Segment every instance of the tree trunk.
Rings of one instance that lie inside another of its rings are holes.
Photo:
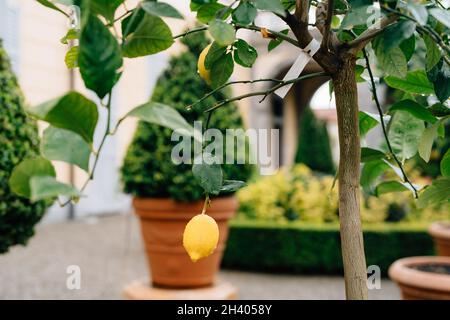
[[[351,55],[343,57],[341,69],[333,77],[333,83],[335,92],[339,137],[340,152],[339,175],[339,208],[340,230],[342,252],[346,292],[346,297],[351,300],[368,298],[368,291],[366,281],[367,275],[360,215],[360,193],[359,189],[360,167],[360,147],[358,113],[358,103],[355,73],[355,58]]]

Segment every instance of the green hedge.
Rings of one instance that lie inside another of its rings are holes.
[[[229,238],[222,265],[226,268],[267,272],[282,272],[312,274],[341,274],[343,269],[342,265],[339,230],[338,225],[298,224],[294,223],[280,224],[258,221],[232,221]],[[432,240],[428,234],[426,225],[398,224],[386,224],[369,225],[364,228],[364,237],[367,265],[378,265],[385,276],[389,267],[394,261],[402,257],[435,254]]]

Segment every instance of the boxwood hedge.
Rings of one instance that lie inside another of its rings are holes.
[[[342,274],[343,270],[340,243],[339,226],[335,224],[310,224],[289,222],[285,224],[257,221],[236,221],[232,222],[228,242],[223,261],[223,266],[227,268],[267,272],[279,272],[313,274]],[[394,261],[402,257],[434,254],[433,242],[426,230],[427,225],[419,224],[394,224],[384,223],[364,227],[364,240],[367,265],[378,265],[385,276],[389,267]]]

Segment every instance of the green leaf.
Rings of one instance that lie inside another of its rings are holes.
[[[434,91],[438,99],[442,102],[446,101],[450,96],[450,67],[444,62],[442,57],[439,62],[427,73],[429,80],[433,83]]]
[[[183,19],[183,17],[179,12],[179,11],[169,4],[161,2],[144,2],[141,6],[147,13],[152,14],[158,16],[174,18],[179,19]]]
[[[387,43],[383,35],[382,35],[372,40],[372,46],[375,52],[376,57],[381,69],[384,73],[388,75],[393,75],[402,78],[406,76],[407,69],[407,63],[406,58],[402,50],[398,45],[395,47],[387,49]]]
[[[236,49],[235,53],[234,54],[234,60],[239,64],[245,67],[251,67],[254,63],[255,62],[258,55],[256,49],[251,46],[245,41],[241,39],[238,39],[235,43],[234,45]]]
[[[196,156],[194,162],[192,169],[193,174],[196,179],[208,195],[217,195],[221,190],[223,182],[223,175],[222,170],[220,165],[215,157],[208,153],[204,153]]]
[[[367,113],[362,111],[359,111],[359,124],[360,136],[363,137],[372,129],[379,124],[379,121]]]
[[[402,183],[398,181],[384,181],[386,182],[382,182],[376,187],[375,192],[376,195],[379,196],[383,194],[395,192],[400,192],[409,191],[411,190],[409,185],[405,183]]]
[[[386,156],[385,155],[382,151],[366,147],[362,147],[361,150],[361,162],[368,162],[376,160],[380,160],[384,158]]]
[[[232,16],[233,21],[239,23],[247,25],[251,24],[254,20],[257,14],[257,10],[254,5],[250,2],[240,2],[240,3],[237,8],[233,11]]]
[[[96,104],[82,95],[76,92],[70,92],[65,95],[56,99],[51,100],[31,109],[27,110],[30,114],[39,119],[50,123],[52,126],[64,129],[69,130],[78,134],[90,145],[92,145],[94,132],[98,119],[98,112]]]
[[[73,5],[75,0],[53,0],[57,3],[59,3],[63,5],[68,6]]]
[[[38,2],[44,6],[59,12],[66,16],[67,17],[69,17],[69,15],[55,5],[55,4],[48,0],[37,0],[37,2]]]
[[[65,59],[65,63],[68,69],[69,68],[70,69],[78,67],[78,66],[79,47],[80,46],[74,46],[70,48],[66,54]]]
[[[439,48],[431,37],[425,34],[422,36],[426,46],[426,70],[430,70],[438,63],[441,58],[441,54]]]
[[[214,41],[211,45],[210,49],[208,51],[207,56],[206,54],[204,65],[205,63],[205,68],[209,70],[211,69],[213,63],[226,54],[227,50],[227,47],[221,46],[216,42]]]
[[[122,37],[126,40],[127,36],[136,31],[137,28],[140,24],[146,15],[146,12],[141,8],[137,8],[139,9],[133,9],[132,14],[123,19],[121,22]]]
[[[450,28],[450,12],[446,10],[437,8],[433,8],[429,10],[429,13],[440,22],[445,26],[448,28]]]
[[[395,47],[388,51],[384,50],[382,45],[376,47],[375,53],[381,69],[383,70],[385,74],[395,76],[401,78],[405,77],[407,73],[407,63],[406,58],[402,51],[399,47]]]
[[[223,183],[223,185],[220,190],[222,192],[232,192],[236,191],[241,188],[247,185],[246,184],[244,181],[230,180],[224,180]]]
[[[341,23],[341,29],[345,29],[347,30],[351,29],[355,26],[362,25],[366,25],[369,20],[370,16],[373,15],[373,12],[370,12],[369,8],[372,6],[372,1],[359,0],[361,1],[349,1],[351,7],[344,17]]]
[[[396,111],[389,124],[388,137],[394,152],[401,160],[403,162],[416,154],[418,149],[418,145],[425,128],[423,121],[413,116],[408,112],[402,111]]]
[[[448,149],[444,155],[442,159],[440,164],[441,174],[446,177],[450,177],[450,149]]]
[[[79,39],[79,31],[75,29],[69,29],[65,36],[59,40],[63,44],[68,44],[70,40],[74,40]]]
[[[217,88],[228,81],[232,74],[234,69],[234,64],[231,52],[226,54],[224,55],[216,61],[213,64],[211,68],[211,74],[213,75],[211,78],[211,84],[213,88]]]
[[[429,81],[426,74],[423,70],[418,70],[414,71],[408,72],[406,78],[404,79],[397,77],[393,76],[389,76],[385,77],[385,81],[390,87],[414,94],[420,94],[429,95],[434,94],[433,85]]]
[[[383,39],[382,41],[383,45],[383,49],[386,54],[390,53],[391,50],[398,47],[403,41],[410,38],[414,34],[415,28],[415,23],[409,20],[405,20],[387,28],[382,34]]]
[[[441,103],[436,103],[434,104],[428,108],[433,115],[439,117],[449,116],[450,114],[450,108],[445,105]]]
[[[276,37],[278,38],[272,39],[270,40],[268,45],[268,49],[269,53],[271,51],[280,45],[283,41],[283,39]],[[285,29],[279,32],[285,34],[287,35],[289,31],[289,29]]]
[[[446,177],[442,177],[437,179],[433,181],[432,185],[428,186],[419,196],[418,204],[419,208],[423,208],[428,206],[447,202],[448,204],[450,197],[450,178]]]
[[[438,135],[438,129],[440,125],[440,122],[437,122],[432,125],[428,126],[423,133],[419,143],[418,150],[420,157],[426,162],[428,162],[430,158],[431,153],[433,144]]]
[[[81,33],[80,37],[78,62],[81,75],[86,87],[94,91],[100,99],[104,98],[111,90],[120,77],[120,72],[119,70],[122,66],[122,58],[119,46],[115,37],[110,32],[106,26],[95,16],[90,15]]]
[[[161,18],[150,14],[145,14],[142,20],[139,24],[134,32],[129,34],[124,41],[122,49],[125,57],[133,58],[157,53],[165,50],[171,46],[174,42],[170,28],[167,25]]]
[[[365,80],[366,79],[362,78],[362,74],[365,70],[365,67],[357,64],[355,67],[355,76],[356,80],[358,83],[363,82],[365,82]]]
[[[403,41],[399,46],[405,56],[406,60],[409,61],[413,55],[414,54],[416,45],[415,36],[411,36],[411,37]]]
[[[159,103],[150,101],[135,108],[128,113],[127,113],[126,117],[136,117],[141,120],[154,124],[170,128],[170,129],[175,130],[179,133],[186,136],[192,136],[197,137],[194,133],[194,128],[173,108],[169,106]]]
[[[390,168],[388,164],[380,160],[376,160],[365,163],[362,170],[360,179],[360,183],[364,190],[368,194],[372,194],[375,190],[375,186],[379,178],[384,172]]]
[[[30,181],[31,177],[36,176],[51,176],[55,177],[56,173],[54,168],[50,161],[42,157],[36,157],[34,158],[28,158],[22,161],[16,166],[14,168],[11,174],[9,181],[9,185],[12,191],[16,194],[23,197],[27,198],[31,198],[31,192]]]
[[[210,21],[209,27],[209,31],[211,35],[218,44],[222,46],[227,46],[232,44],[235,40],[235,36],[236,36],[234,27],[231,25],[221,20],[217,19]]]
[[[225,6],[219,3],[215,2],[211,3],[210,3],[202,5],[197,12],[197,20],[205,24],[209,22],[215,18],[217,13],[222,9],[226,8]]]
[[[191,0],[190,5],[190,10],[194,12],[199,10],[199,9],[202,5],[210,3],[217,2],[217,0]]]
[[[30,180],[30,185],[31,193],[30,197],[32,201],[36,201],[44,199],[54,198],[58,196],[77,197],[77,198],[81,196],[80,192],[72,186],[64,183],[58,182],[54,176],[33,176]]]
[[[407,7],[410,12],[413,16],[419,23],[419,24],[424,25],[427,23],[428,16],[428,12],[425,6],[424,5],[412,3],[411,2],[407,4]]]
[[[91,0],[89,3],[90,7],[89,8],[93,14],[99,14],[106,18],[109,22],[115,21],[114,20],[114,18],[115,12],[120,5],[125,1],[123,0]]]
[[[286,15],[285,10],[282,4],[279,0],[255,0],[254,2],[257,9],[261,10],[270,11],[275,13],[284,17]]]
[[[428,109],[414,101],[409,99],[407,99],[398,102],[392,105],[389,109],[389,113],[392,113],[399,110],[408,112],[412,115],[417,118],[431,123],[436,123],[437,119]]]
[[[45,129],[41,141],[41,152],[43,156],[50,160],[63,161],[77,166],[87,172],[89,171],[89,165],[90,149],[88,144],[77,134],[71,131],[50,126]]]

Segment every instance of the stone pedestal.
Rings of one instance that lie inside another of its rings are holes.
[[[140,280],[136,280],[124,288],[123,297],[128,300],[232,300],[237,298],[237,289],[228,282],[218,281],[213,285],[209,287],[190,289],[176,289],[153,287],[147,279]]]

